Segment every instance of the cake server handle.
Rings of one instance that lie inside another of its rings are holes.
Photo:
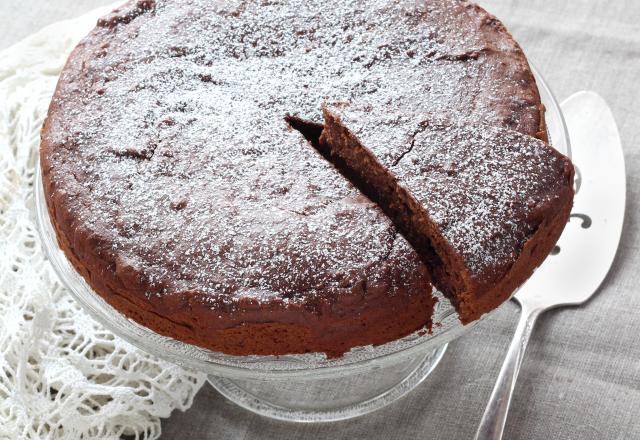
[[[520,300],[521,308],[521,316],[504,362],[475,436],[474,440],[498,440],[502,438],[503,433],[512,396],[516,381],[522,362],[525,351],[536,320],[545,307],[538,304],[533,304]]]

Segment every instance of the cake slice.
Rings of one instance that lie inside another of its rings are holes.
[[[407,149],[402,152],[385,153],[385,149],[378,145],[373,151],[366,146],[344,125],[336,114],[324,108],[324,125],[309,123],[297,118],[289,118],[289,123],[304,134],[321,154],[330,161],[365,194],[380,206],[426,262],[435,285],[453,302],[463,323],[471,322],[506,300],[531,274],[550,252],[566,224],[572,204],[574,170],[570,160],[543,141],[505,128],[454,123],[445,119],[430,117],[420,123]]]

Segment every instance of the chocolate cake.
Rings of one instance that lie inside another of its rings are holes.
[[[556,165],[564,160],[530,137],[545,139],[543,110],[533,76],[521,50],[499,21],[474,4],[459,0],[275,1],[142,0],[128,3],[98,21],[97,26],[73,51],[61,75],[42,131],[41,163],[46,201],[60,246],[94,290],[121,312],[159,333],[217,351],[239,355],[323,352],[336,357],[355,346],[384,343],[430,326],[434,302],[430,277],[455,300],[460,289],[449,288],[429,252],[417,243],[408,226],[375,196],[366,177],[331,164],[331,135],[323,124],[322,105],[341,117],[339,126],[371,151],[371,156],[412,194],[439,227],[444,227],[429,205],[429,186],[421,187],[420,179],[402,183],[404,159],[394,166],[386,158],[406,156],[428,161],[440,147],[430,142],[450,135],[424,130],[427,115],[438,115],[464,128],[460,155],[474,145],[509,160],[529,160],[517,148],[544,152],[551,176],[543,170],[522,175],[541,180],[523,188],[518,200],[539,201],[545,209],[513,210],[515,216],[500,223],[475,222],[473,226],[512,241],[512,254],[505,259],[483,243],[487,267],[472,274],[479,302],[465,299],[456,302],[465,322],[494,307],[530,274],[560,233],[562,220],[571,203],[558,179]],[[425,140],[424,158],[406,153],[420,138]],[[465,264],[472,269],[462,241],[452,242]],[[480,189],[488,195],[500,189],[500,182],[489,180]],[[547,177],[555,186],[535,192]],[[479,295],[499,285],[499,292]]]

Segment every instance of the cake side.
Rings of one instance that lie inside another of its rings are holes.
[[[400,338],[417,331],[429,331],[432,324],[431,318],[436,300],[431,294],[430,278],[423,265],[408,262],[401,256],[405,250],[403,245],[394,247],[383,270],[404,286],[392,296],[386,295],[392,288],[391,283],[368,286],[366,282],[335,292],[338,302],[299,303],[286,305],[276,300],[269,302],[248,300],[238,304],[232,314],[220,312],[214,317],[210,308],[202,307],[200,302],[183,297],[180,304],[158,310],[157,306],[139,301],[140,295],[134,291],[144,292],[150,287],[136,279],[110,274],[112,262],[96,256],[79,258],[56,221],[52,220],[59,246],[74,267],[95,292],[99,293],[110,305],[129,318],[162,335],[215,351],[233,355],[279,355],[295,353],[319,352],[338,358],[353,347],[382,344]],[[400,264],[416,272],[409,280],[398,269]]]

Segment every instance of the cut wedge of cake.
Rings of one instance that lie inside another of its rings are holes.
[[[454,123],[442,118],[428,117],[419,124],[406,150],[399,152],[381,145],[365,146],[341,121],[339,116],[325,107],[324,126],[289,117],[290,124],[302,132],[320,153],[329,160],[364,193],[382,208],[425,261],[436,286],[452,300],[464,324],[474,320],[503,302],[526,280],[549,253],[562,232],[572,207],[574,170],[571,161],[540,139],[500,127]]]

